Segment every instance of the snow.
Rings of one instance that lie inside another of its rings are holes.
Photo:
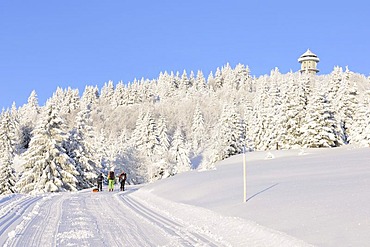
[[[0,197],[0,246],[7,246],[366,246],[370,241],[370,212],[368,208],[370,201],[370,155],[369,148],[355,148],[348,145],[340,148],[326,149],[303,149],[246,153],[247,167],[247,202],[243,202],[243,175],[242,155],[237,155],[216,164],[215,169],[210,171],[190,171],[145,186],[127,186],[127,191],[119,193],[117,184],[115,192],[106,192],[94,193],[89,190],[74,192],[50,193],[39,195],[30,195],[16,194]]]

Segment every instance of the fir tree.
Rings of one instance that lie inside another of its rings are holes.
[[[161,162],[163,153],[163,149],[161,148],[160,139],[158,133],[157,124],[149,111],[145,114],[141,114],[137,121],[136,127],[133,133],[132,137],[133,143],[140,153],[141,159],[146,161],[141,165],[145,165],[148,167],[145,169],[140,169],[143,171],[147,170],[147,178],[151,181],[159,179],[163,173],[162,168],[158,166]]]
[[[172,143],[170,151],[171,153],[172,159],[174,163],[174,174],[183,172],[188,171],[191,169],[191,163],[189,157],[189,150],[187,147],[185,139],[182,133],[182,131],[180,127],[178,127],[175,132],[174,134]]]
[[[75,161],[76,167],[80,175],[78,178],[78,188],[87,188],[91,187],[95,182],[98,173],[101,172],[98,165],[96,161],[95,154],[96,152],[93,147],[90,143],[93,137],[93,133],[90,116],[91,114],[90,104],[86,108],[79,112],[76,118],[76,126],[69,134],[68,140],[66,141],[64,145],[68,155],[70,157]]]
[[[362,146],[369,147],[370,145],[370,95],[370,91],[368,91],[364,96],[362,100],[363,101],[359,103],[359,106],[356,112],[353,120],[354,120],[352,133],[352,137],[351,139],[353,143],[357,143]]]
[[[158,135],[160,142],[160,144],[162,148],[164,153],[168,151],[170,146],[169,138],[168,135],[168,131],[166,121],[164,117],[160,117],[158,123]]]
[[[65,140],[66,136],[64,132],[64,121],[59,117],[54,105],[47,103],[46,107],[41,115],[33,132],[33,137],[30,143],[29,148],[23,155],[23,158],[27,161],[23,164],[24,168],[24,171],[20,179],[16,184],[16,189],[21,193],[34,193],[47,192],[70,191],[75,191],[79,189],[76,178],[79,174],[75,167],[75,161],[67,155],[65,150],[62,145]]]
[[[310,148],[331,147],[338,146],[338,138],[336,130],[337,128],[333,110],[330,103],[327,98],[324,94],[318,92],[309,101],[307,108],[307,113],[303,126],[302,124],[303,140],[302,146]]]
[[[9,194],[17,192],[16,191],[14,186],[16,182],[16,177],[14,169],[12,167],[12,161],[13,159],[10,153],[9,153],[4,150],[0,150],[1,154],[0,163],[0,195],[4,195]]]
[[[204,119],[203,115],[200,109],[200,105],[198,103],[195,109],[193,117],[192,129],[192,147],[195,153],[198,153],[200,147],[202,147],[204,140],[205,142],[206,137],[206,133]]]
[[[229,105],[226,104],[224,107],[218,123],[217,127],[215,131],[214,145],[214,151],[212,161],[213,162],[227,158],[233,155],[241,153],[243,149],[244,143],[244,133],[243,129],[242,120],[239,113],[237,112],[235,104]]]
[[[11,124],[11,119],[9,111],[7,111],[2,113],[1,117],[0,130],[0,194],[8,194],[16,192],[14,187],[16,180],[15,172],[12,166],[12,162],[15,154],[14,141],[12,137],[15,133],[15,129],[12,123]]]

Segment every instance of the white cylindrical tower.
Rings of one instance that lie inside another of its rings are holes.
[[[307,50],[307,51],[299,57],[298,62],[301,63],[301,67],[300,72],[314,73],[314,74],[320,71],[317,68],[317,63],[320,61],[316,54],[315,54],[308,49]]]

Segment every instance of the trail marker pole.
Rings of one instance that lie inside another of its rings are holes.
[[[243,148],[243,172],[244,188],[244,198],[243,202],[246,202],[247,200],[247,186],[246,171],[246,158],[245,145]]]

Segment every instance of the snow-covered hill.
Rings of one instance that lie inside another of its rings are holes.
[[[94,193],[88,190],[77,192],[59,193],[34,196],[18,194],[0,197],[0,245],[5,246],[311,246],[366,246],[370,241],[370,214],[368,207],[370,200],[370,152],[369,148],[354,149],[349,146],[334,149],[313,149],[247,153],[247,202],[243,202],[243,176],[242,155],[234,156],[217,164],[216,169],[211,171],[191,171],[145,186],[129,186],[126,192],[108,192]]]
[[[349,145],[341,148],[329,149],[313,149],[247,153],[247,202],[243,204],[243,178],[242,155],[234,156],[219,163],[215,171],[201,172],[194,171],[190,174],[181,174],[177,176],[145,187],[144,189],[169,200],[206,208],[225,216],[240,218],[253,221],[263,226],[283,232],[309,243],[321,246],[367,246],[370,242],[370,213],[368,209],[370,204],[370,148],[353,149]],[[235,229],[235,237],[240,236]],[[219,228],[224,228],[221,222]]]

